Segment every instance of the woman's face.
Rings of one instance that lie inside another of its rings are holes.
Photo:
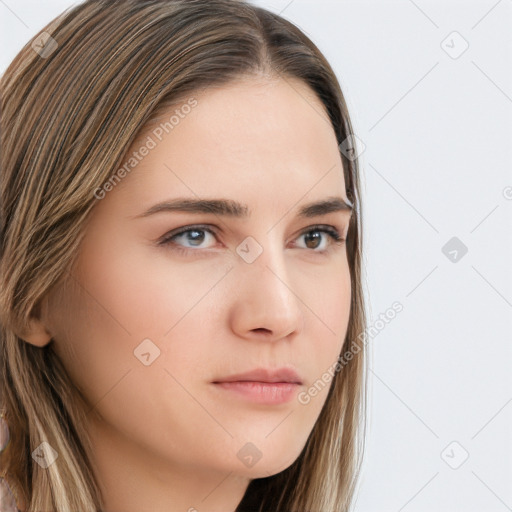
[[[157,122],[136,139],[125,162],[137,152],[127,175],[98,201],[89,223],[73,275],[76,285],[56,294],[49,327],[59,356],[90,405],[89,426],[97,438],[109,439],[105,449],[123,445],[123,463],[134,460],[156,474],[170,466],[197,472],[212,471],[256,478],[274,474],[288,467],[300,454],[324,404],[329,387],[321,378],[336,362],[347,330],[352,292],[345,243],[337,243],[326,230],[335,230],[345,239],[351,211],[335,207],[326,212],[310,207],[306,216],[300,213],[310,203],[346,199],[342,164],[334,132],[320,100],[298,80],[245,80],[191,95],[190,108],[178,105],[161,118],[163,123],[175,116],[165,129]],[[154,206],[179,201],[227,201],[213,212]],[[308,401],[297,398],[316,383],[319,391]],[[185,227],[190,231],[176,234]]]

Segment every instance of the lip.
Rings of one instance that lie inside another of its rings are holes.
[[[259,368],[243,373],[217,379],[213,382],[216,383],[241,382],[241,381],[250,382],[275,383],[281,383],[302,384],[302,380],[298,374],[294,369],[283,367],[284,368],[273,369]]]
[[[302,383],[302,380],[296,371],[290,368],[268,369],[260,368],[247,372],[229,376],[218,379],[212,382],[217,388],[239,397],[247,401],[265,405],[276,405],[288,402],[293,399]]]

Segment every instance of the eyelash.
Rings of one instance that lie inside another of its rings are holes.
[[[179,229],[179,231],[174,231],[167,234],[158,242],[158,245],[164,246],[169,245],[175,245],[172,249],[177,251],[179,253],[185,254],[202,252],[200,249],[196,249],[186,248],[172,242],[172,239],[186,233],[193,231],[204,231],[209,233],[216,237],[216,232],[206,225],[191,225]],[[337,229],[332,226],[326,225],[314,225],[301,232],[298,237],[314,232],[322,232],[330,236],[332,241],[328,248],[321,251],[311,249],[312,252],[320,254],[326,254],[331,249],[333,244],[341,245],[347,240],[342,237]]]

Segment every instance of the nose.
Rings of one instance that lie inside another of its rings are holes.
[[[266,247],[254,262],[248,263],[242,260],[237,261],[233,277],[236,281],[233,291],[235,299],[230,310],[230,321],[233,331],[240,337],[248,339],[261,339],[273,341],[298,333],[302,330],[304,321],[302,303],[294,289],[294,284],[290,279],[290,269],[286,267],[286,256],[281,249],[270,250]]]

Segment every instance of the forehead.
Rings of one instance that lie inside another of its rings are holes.
[[[265,80],[260,78],[243,80],[193,93],[165,111],[159,118],[141,132],[126,155],[125,162],[137,151],[140,156],[135,166],[109,196],[119,195],[140,207],[155,201],[179,196],[204,197],[219,196],[236,198],[250,204],[258,204],[266,201],[274,203],[298,202],[305,194],[309,200],[328,195],[346,196],[342,163],[335,134],[324,105],[306,84],[296,79],[279,79]],[[150,148],[140,157],[143,146]]]

